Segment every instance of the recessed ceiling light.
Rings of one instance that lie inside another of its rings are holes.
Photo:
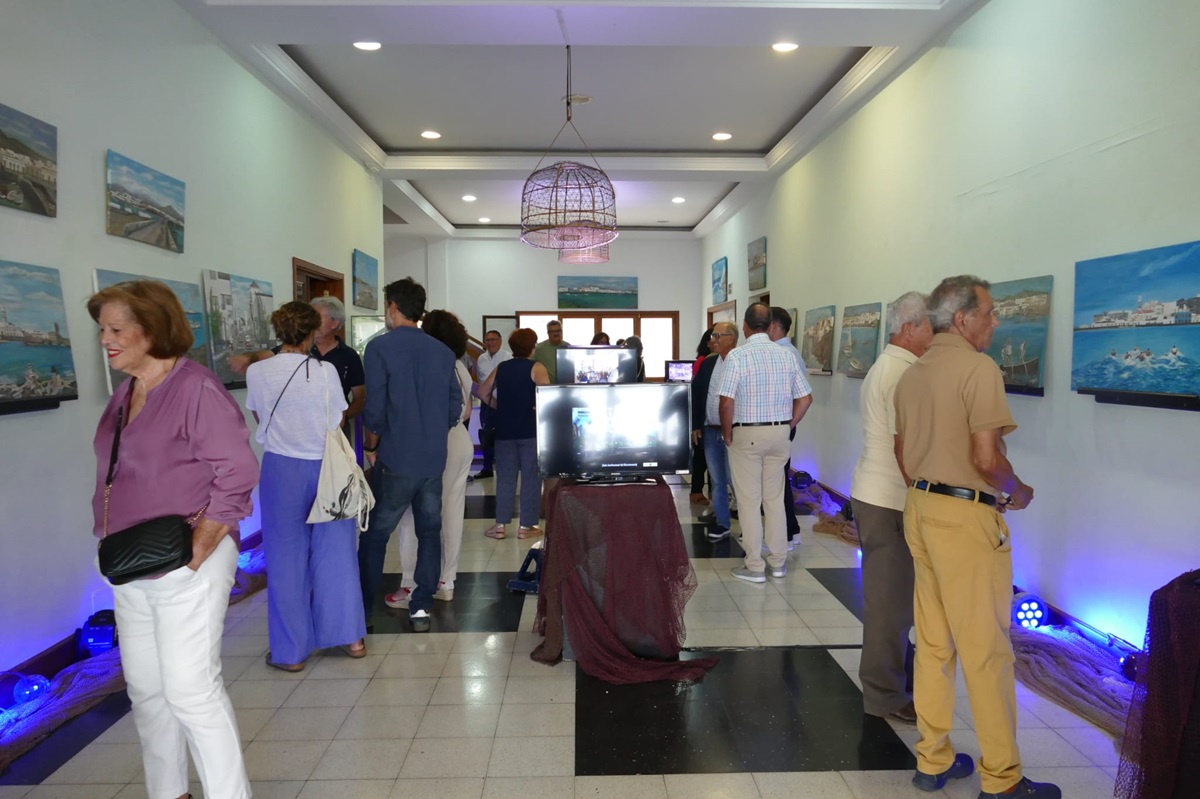
[[[426,130],[420,134],[422,138],[433,140],[442,138],[439,132],[430,130]]]
[[[375,51],[381,49],[381,43],[377,42],[355,42],[353,46],[358,49],[365,51]]]
[[[672,203],[676,204],[680,204],[686,202],[684,197],[677,196],[671,199]]]
[[[473,195],[467,194],[462,197],[462,200],[466,202],[473,202],[477,200],[477,197]]]
[[[491,222],[491,219],[487,217],[481,217],[480,219],[479,217],[479,222],[483,224],[487,224]]]
[[[726,141],[732,139],[732,134],[725,132],[717,132],[712,135],[712,138],[717,141]]]
[[[799,45],[794,43],[786,42],[780,42],[772,45],[772,49],[777,52],[782,53],[792,52],[798,49]]]

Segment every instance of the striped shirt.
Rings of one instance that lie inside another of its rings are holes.
[[[811,388],[803,372],[792,355],[784,348],[778,346],[764,333],[756,333],[727,355],[717,394],[734,399],[734,424],[791,421],[793,400],[811,394]]]

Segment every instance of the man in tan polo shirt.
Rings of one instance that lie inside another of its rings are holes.
[[[850,495],[862,549],[863,645],[859,672],[865,713],[914,724],[916,715],[908,688],[906,662],[913,617],[914,565],[905,537],[903,512],[908,491],[894,452],[895,389],[902,375],[929,347],[933,334],[926,308],[926,298],[918,292],[908,292],[889,304],[887,314],[889,342],[864,379],[859,400],[865,437],[863,449],[854,472]]]
[[[998,367],[985,353],[998,323],[988,282],[966,275],[944,279],[929,297],[928,308],[935,335],[929,351],[906,371],[896,387],[896,451],[900,469],[910,484],[904,514],[905,533],[915,566],[914,614],[917,637],[913,694],[920,736],[914,786],[925,791],[939,791],[948,779],[968,777],[975,768],[969,755],[955,753],[949,738],[954,716],[956,659],[962,663],[981,752],[979,798],[1062,799],[1058,786],[1024,779],[1017,745],[1014,657],[1009,636],[1012,583],[1011,540],[1002,512],[1024,509],[1033,498],[1033,489],[1018,478],[1007,458],[1003,437],[1015,429]]]

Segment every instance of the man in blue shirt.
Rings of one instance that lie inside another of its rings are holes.
[[[392,283],[385,288],[387,333],[372,340],[365,350],[367,398],[364,410],[365,441],[363,450],[371,467],[371,486],[377,500],[359,544],[359,562],[364,604],[368,620],[381,593],[383,566],[389,538],[406,510],[412,505],[418,549],[414,573],[416,584],[409,603],[410,621],[416,633],[430,630],[429,612],[440,575],[442,476],[447,456],[447,433],[458,421],[464,399],[455,374],[455,357],[449,348],[416,327],[425,310],[426,290],[409,277]]]

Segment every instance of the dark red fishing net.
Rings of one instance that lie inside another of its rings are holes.
[[[577,485],[564,482],[550,491],[547,503],[547,543],[539,591],[536,630],[547,638],[531,653],[534,660],[554,664],[562,659],[564,622],[576,660],[585,673],[615,685],[663,680],[689,681],[699,679],[718,659],[677,660],[686,634],[683,618],[684,608],[698,584],[684,544],[673,496],[666,484]]]
[[[1123,799],[1197,799],[1200,795],[1200,581],[1200,569],[1182,575],[1153,593],[1151,599],[1144,654],[1137,665],[1137,679],[1126,730],[1114,795]]]

